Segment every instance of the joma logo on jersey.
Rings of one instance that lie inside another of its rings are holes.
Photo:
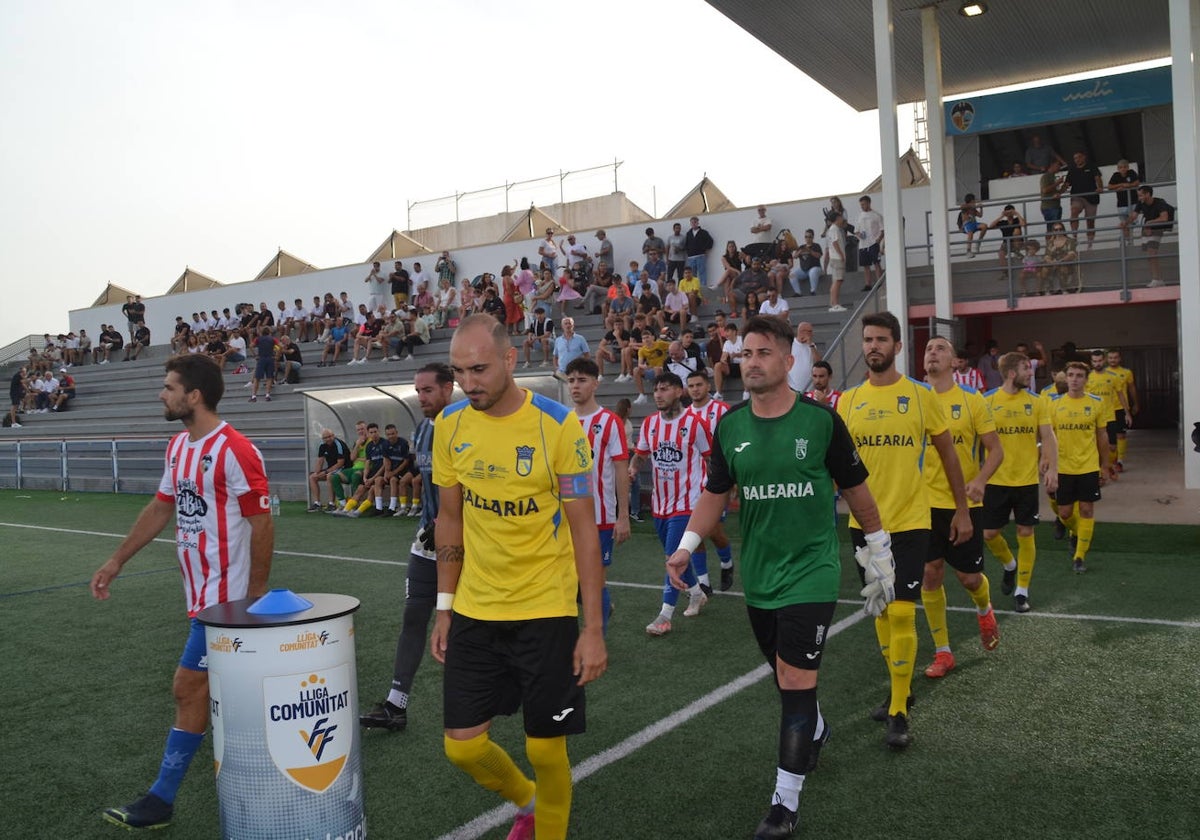
[[[961,418],[962,410],[962,404],[951,404],[951,417],[956,420]]]
[[[906,414],[909,409],[910,397],[906,396],[897,396],[897,411],[901,414]]]
[[[204,498],[189,488],[182,488],[176,493],[177,511],[178,515],[186,517],[204,517],[208,514],[207,504]]]
[[[524,477],[529,475],[532,471],[535,448],[530,446],[518,446],[516,449],[516,463],[515,467],[517,474]]]

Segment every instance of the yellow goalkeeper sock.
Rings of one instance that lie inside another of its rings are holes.
[[[1088,552],[1094,534],[1095,520],[1092,518],[1081,518],[1078,524],[1077,537],[1077,541],[1074,559],[1084,559]]]
[[[1036,547],[1035,538],[1033,534],[1026,536],[1017,535],[1018,546],[1017,567],[1017,587],[1028,590],[1036,559]]]
[[[542,840],[565,840],[571,807],[572,795],[572,780],[565,736],[550,738],[537,738],[526,736],[526,753],[535,773],[537,794],[534,806],[536,837]]]
[[[1116,457],[1118,461],[1124,461],[1127,450],[1127,446],[1128,442],[1126,437],[1118,437],[1116,448]]]
[[[946,609],[947,601],[945,590],[943,586],[931,591],[922,589],[921,596],[925,614],[935,648],[939,651],[950,649],[946,617],[947,613]]]
[[[364,512],[373,507],[374,506],[374,502],[372,498],[368,497],[359,504],[358,507],[359,512]]]
[[[888,652],[890,644],[891,632],[889,623],[885,613],[875,617],[874,622],[880,653],[884,658],[886,663],[888,659]]]
[[[524,807],[534,798],[535,783],[524,775],[504,750],[490,740],[487,732],[466,740],[456,740],[444,735],[444,750],[449,760],[473,778],[480,786],[496,792],[519,807]]]

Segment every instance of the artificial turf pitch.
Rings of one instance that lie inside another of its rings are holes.
[[[948,621],[959,667],[936,683],[920,674],[933,652],[921,613],[912,748],[900,755],[883,748],[882,727],[866,718],[888,689],[870,620],[851,620],[827,645],[819,698],[834,734],[802,795],[800,838],[1102,837],[1189,838],[1200,836],[1200,672],[1195,653],[1200,642],[1200,573],[1195,564],[1200,528],[1105,524],[1102,505],[1087,575],[1072,575],[1066,548],[1041,527],[1031,599],[1035,612],[1019,617],[1000,593],[999,566],[987,561],[1003,639],[995,652],[982,651],[972,610],[953,610]],[[0,491],[0,638],[3,642],[4,737],[9,768],[3,785],[7,836],[56,839],[124,836],[100,820],[99,809],[132,800],[152,782],[172,715],[170,680],[187,629],[173,544],[156,541],[129,564],[106,604],[91,600],[86,582],[123,536],[146,499],[139,496]],[[615,612],[608,636],[610,671],[588,690],[588,733],[569,742],[573,763],[587,775],[576,784],[571,827],[572,838],[748,838],[768,805],[774,779],[778,702],[750,634],[738,590],[714,599],[698,618],[676,617],[674,633],[656,640],[643,633],[660,600],[661,550],[649,523],[617,550],[610,572]],[[300,504],[284,504],[270,583],[300,592],[337,592],[357,596],[356,637],[360,702],[367,707],[387,694],[401,610],[407,557],[415,519],[348,520],[304,513]],[[378,838],[438,838],[491,811],[501,802],[451,766],[442,754],[440,667],[427,656],[417,676],[407,731],[362,733],[369,835]],[[220,835],[208,739],[181,789],[170,838],[209,838]],[[519,720],[501,719],[493,735],[526,768]],[[855,600],[858,586],[845,545],[842,598]],[[969,598],[947,576],[950,607],[969,608]],[[836,619],[855,617],[854,603],[841,604]],[[492,839],[506,836],[508,822],[481,835]],[[736,514],[729,523],[737,548]]]

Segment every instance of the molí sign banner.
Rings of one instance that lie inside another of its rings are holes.
[[[944,105],[947,136],[970,135],[1091,118],[1098,116],[1138,110],[1170,103],[1172,95],[1170,65],[1156,68],[1005,93],[945,100]]]

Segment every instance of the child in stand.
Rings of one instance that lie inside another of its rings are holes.
[[[1040,260],[1038,258],[1039,243],[1031,238],[1025,242],[1025,254],[1022,260],[1021,280],[1022,296],[1030,294],[1030,283],[1039,277]],[[1040,280],[1037,285],[1037,294],[1044,295]]]

